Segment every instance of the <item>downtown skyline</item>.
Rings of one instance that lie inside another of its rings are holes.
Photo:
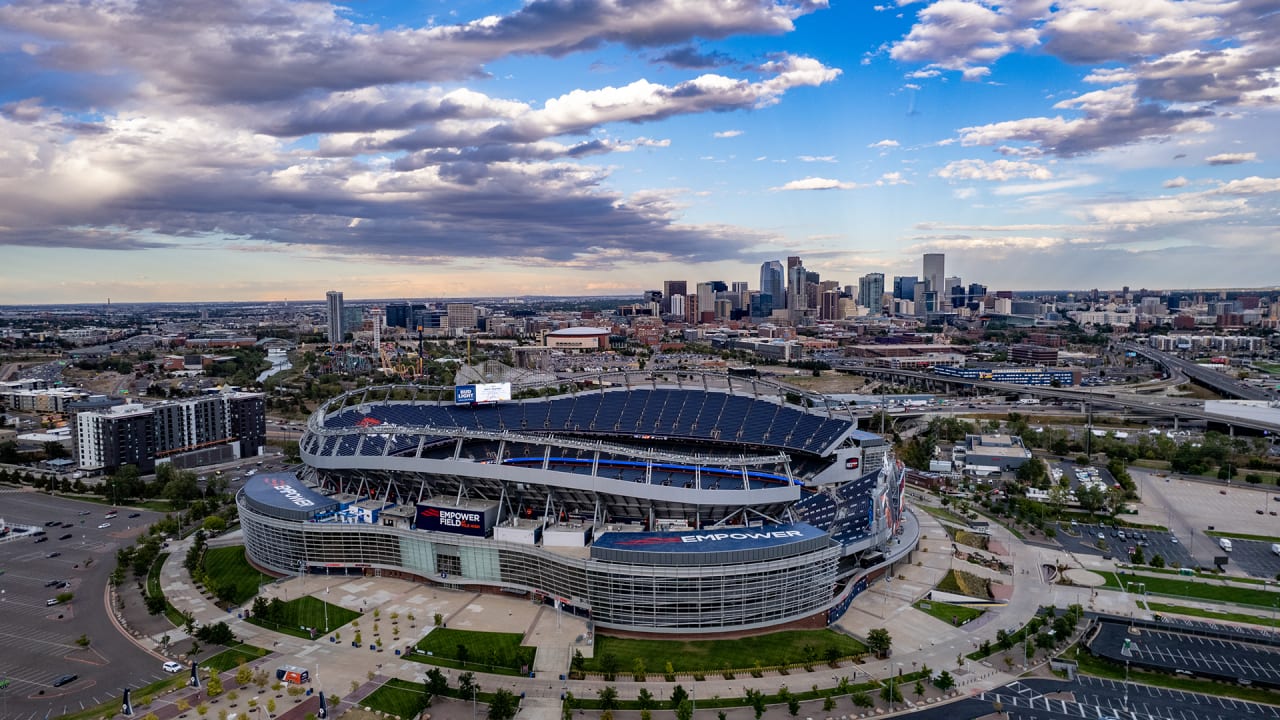
[[[424,3],[244,0],[211,6],[195,2],[11,2],[0,15],[0,304],[318,299],[335,286],[352,298],[631,294],[662,286],[664,278],[758,280],[760,263],[799,254],[808,269],[850,285],[867,273],[919,276],[922,253],[946,253],[948,273],[1016,290],[1037,288],[1275,286],[1278,265],[1276,123],[1280,62],[1270,40],[1280,16],[1267,2],[969,1],[854,3],[739,1],[625,3],[616,0]]]

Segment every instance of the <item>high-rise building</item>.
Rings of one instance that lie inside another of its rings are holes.
[[[386,304],[385,311],[386,326],[389,328],[396,327],[406,329],[411,329],[411,324],[413,321],[413,306],[407,302]]]
[[[923,279],[926,285],[926,290],[938,292],[942,292],[945,275],[945,255],[941,253],[926,253],[923,257]]]
[[[820,295],[819,308],[819,319],[824,320],[833,320],[842,319],[839,308],[840,292],[834,289],[824,290]]]
[[[448,303],[446,307],[449,332],[456,335],[461,330],[477,328],[478,318],[475,306],[470,303]]]
[[[857,299],[859,305],[867,308],[870,314],[879,314],[883,311],[884,277],[883,273],[870,273],[859,278],[858,294]]]
[[[687,314],[686,299],[686,295],[682,294],[666,297],[664,301],[668,305],[670,315],[674,318],[678,318],[681,322],[686,318]]]
[[[702,283],[697,283],[695,288],[697,304],[696,307],[696,316],[700,317],[702,313],[709,312],[714,313],[715,309],[716,291],[714,282],[704,282]]]
[[[894,299],[914,300],[915,296],[915,288],[919,279],[915,277],[897,276],[894,278],[893,291],[893,295]]]
[[[265,445],[265,395],[261,393],[231,392],[151,405],[128,404],[77,413],[75,417],[77,464],[83,470],[99,470],[110,473],[124,465],[135,465],[141,473],[153,472],[159,459],[185,457],[184,467],[260,455]]]
[[[344,306],[343,299],[343,293],[339,291],[328,291],[326,295],[327,319],[327,331],[329,343],[331,347],[335,346],[343,342],[344,338],[343,315]]]
[[[662,310],[673,315],[682,315],[682,313],[676,313],[671,306],[671,298],[677,295],[682,296],[687,295],[687,281],[679,280],[669,280],[663,282],[663,293]]]
[[[642,301],[647,304],[654,303],[661,304],[663,297],[662,291],[656,290],[648,290],[643,293],[642,297]]]
[[[977,283],[970,283],[968,287],[968,296],[970,302],[980,300],[986,296],[987,292],[987,287]]]
[[[793,323],[798,324],[803,319],[805,311],[808,307],[807,272],[803,265],[799,264],[799,258],[788,258],[787,306]],[[796,264],[791,264],[792,259],[796,260]]]
[[[761,292],[752,292],[750,295],[750,315],[752,318],[759,319],[770,317],[774,308],[773,303],[773,298],[769,293]]]
[[[785,270],[778,260],[763,262],[760,269],[760,292],[767,294],[771,297],[771,303],[781,308],[785,302]]]

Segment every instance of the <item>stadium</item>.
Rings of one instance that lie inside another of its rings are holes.
[[[699,373],[631,373],[577,379],[573,384],[519,393],[537,396],[513,400],[509,383],[433,388],[405,385],[363,388],[335,397],[314,412],[299,443],[303,464],[296,472],[252,476],[236,498],[250,560],[273,573],[380,574],[470,590],[514,593],[586,616],[599,631],[621,634],[708,635],[790,627],[823,627],[840,618],[856,594],[915,549],[919,529],[904,508],[904,475],[883,438],[860,430],[821,398],[763,380]]]

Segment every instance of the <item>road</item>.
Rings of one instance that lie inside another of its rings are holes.
[[[1245,400],[1269,400],[1277,397],[1274,392],[1242,383],[1218,370],[1204,368],[1198,364],[1152,348],[1132,343],[1125,343],[1125,349],[1142,355],[1174,371],[1182,373],[1222,395]]]

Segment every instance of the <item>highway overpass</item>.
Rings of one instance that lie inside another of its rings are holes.
[[[1060,399],[1106,407],[1120,407],[1155,416],[1203,420],[1222,424],[1230,429],[1243,428],[1280,434],[1280,424],[1207,412],[1202,407],[1185,405],[1186,400],[1173,398],[1129,397],[1116,393],[1114,388],[1055,388],[1047,386],[1024,386],[973,379],[936,375],[929,372],[865,366],[857,363],[837,360],[831,364],[835,370],[929,387],[970,387],[1001,393]]]

